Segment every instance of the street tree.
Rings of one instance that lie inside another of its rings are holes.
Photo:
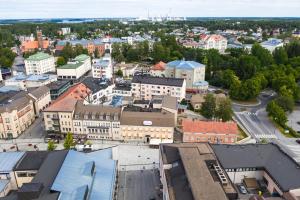
[[[69,149],[73,146],[74,146],[73,138],[72,133],[68,132],[65,139],[64,144],[64,148],[68,150]]]
[[[205,101],[203,102],[201,107],[200,112],[204,117],[208,119],[212,119],[215,115],[216,107],[216,100],[213,94],[207,94],[204,98]]]

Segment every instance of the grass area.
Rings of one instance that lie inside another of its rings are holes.
[[[242,104],[248,105],[249,104],[256,104],[260,102],[255,98],[253,99],[252,99],[244,101],[240,101],[231,99],[233,103]]]
[[[249,136],[240,128],[240,127],[239,125],[238,127],[239,133],[237,141],[243,140],[245,138]]]

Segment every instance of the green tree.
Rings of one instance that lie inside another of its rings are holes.
[[[74,146],[73,137],[72,133],[68,132],[65,139],[64,144],[64,148],[68,150],[69,149],[73,146]]]
[[[269,116],[272,117],[273,120],[277,123],[283,127],[285,127],[287,120],[286,113],[285,113],[283,108],[282,108],[273,100],[274,101],[269,102],[266,109],[268,113]]]
[[[268,66],[274,63],[273,57],[271,53],[266,49],[261,46],[260,44],[256,43],[252,46],[251,52],[253,56],[257,57],[263,67]]]
[[[216,111],[216,117],[220,119],[224,122],[229,121],[232,119],[233,112],[231,102],[232,101],[228,98],[224,98],[220,100],[218,104],[218,107]]]
[[[48,145],[47,150],[50,151],[54,151],[56,148],[57,147],[51,139],[48,143]]]
[[[116,73],[117,76],[122,77],[123,77],[123,72],[120,68]]]
[[[279,96],[275,101],[277,105],[278,105],[286,112],[292,112],[294,110],[295,104],[294,100],[292,96]]]
[[[237,73],[240,78],[245,80],[246,79],[252,78],[255,74],[260,68],[260,62],[256,57],[249,55],[244,55],[240,57],[238,63],[239,61],[239,65],[236,71],[237,71]]]
[[[288,55],[286,51],[283,47],[279,47],[281,48],[276,48],[274,52],[273,51],[273,56],[276,63],[277,64],[286,64],[288,61]]]
[[[207,94],[204,98],[205,101],[203,102],[201,107],[200,112],[204,117],[208,119],[212,119],[215,115],[216,107],[216,100],[213,94]]]
[[[66,63],[65,59],[63,58],[65,57],[60,57],[62,56],[58,57],[57,61],[57,65],[60,66],[67,64]]]

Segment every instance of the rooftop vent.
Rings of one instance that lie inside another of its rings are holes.
[[[221,168],[218,164],[214,165],[213,166],[215,170],[222,185],[227,185],[228,183],[228,182],[227,178],[225,174]]]

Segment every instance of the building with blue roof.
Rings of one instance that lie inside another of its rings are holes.
[[[16,190],[17,188],[16,177],[15,179],[14,172],[14,168],[19,161],[21,160],[25,153],[23,152],[1,152],[0,155],[0,197],[2,197],[6,195],[11,190]]]
[[[93,200],[112,200],[114,196],[115,182],[117,166],[116,165],[116,161],[112,160],[112,149],[107,149],[88,153],[84,153],[71,150],[68,152],[66,157],[51,187],[51,192],[59,192],[59,199],[68,200],[82,200],[86,199]]]
[[[284,45],[283,40],[274,38],[269,38],[268,40],[261,43],[260,43],[262,47],[266,48],[268,50],[272,53],[276,48],[283,47]]]
[[[56,81],[57,81],[57,75],[51,74],[44,74],[36,75],[32,74],[30,75],[26,75],[23,73],[18,73],[17,75],[5,80],[5,85],[8,86],[15,86],[23,90],[27,88],[36,87],[40,87]]]
[[[176,60],[166,64],[166,68],[164,72],[165,77],[180,78],[184,78],[186,81],[186,86],[188,89],[193,88],[195,83],[205,81],[205,70],[206,66],[200,63],[194,61]]]

